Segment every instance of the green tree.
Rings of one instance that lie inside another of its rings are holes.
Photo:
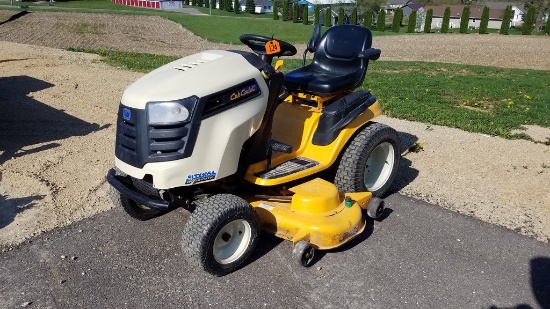
[[[398,33],[400,29],[403,18],[403,11],[401,8],[397,8],[394,13],[394,15],[392,25],[392,30],[393,32]]]
[[[357,7],[354,7],[352,10],[351,15],[350,22],[352,25],[356,25],[357,23]]]
[[[308,4],[306,4],[303,6],[302,17],[302,22],[304,25],[308,25],[309,21],[308,10]]]
[[[479,34],[487,34],[487,31],[490,13],[490,8],[486,6],[483,9],[482,15],[481,17],[479,30]]]
[[[357,6],[367,9],[371,9],[372,11],[377,12],[386,4],[387,0],[356,0]]]
[[[210,6],[212,9],[216,9],[216,0],[211,0],[210,2]]]
[[[504,35],[508,35],[509,34],[508,30],[510,25],[510,21],[512,12],[512,8],[511,5],[508,5],[505,10],[503,16],[503,18],[501,26],[499,33]]]
[[[185,0],[184,4],[188,6],[190,3],[190,1],[189,0]]]
[[[297,2],[296,1],[292,8],[292,17],[293,23],[298,23],[299,21],[299,7]]]
[[[255,4],[254,0],[247,0],[246,3],[245,7],[245,11],[248,13],[253,14],[255,13]]]
[[[429,9],[426,14],[426,17],[424,27],[424,33],[430,33],[431,31],[431,27],[433,15],[433,9]]]
[[[376,30],[379,31],[385,31],[385,11],[382,7],[379,12],[378,14],[376,26]]]
[[[314,25],[315,25],[319,24],[320,20],[320,14],[321,6],[318,4],[314,6]]]
[[[443,21],[442,19],[441,33],[448,33],[450,20],[450,14],[451,12],[450,7],[446,7],[445,11],[444,12]]]
[[[240,12],[240,7],[239,0],[234,0],[233,7],[235,14],[239,14]]]
[[[278,11],[279,1],[274,1],[273,4],[273,20],[279,20],[279,16]]]
[[[337,20],[338,25],[343,25],[344,23],[344,11],[343,7],[339,7],[338,12],[338,22]]]
[[[468,28],[470,16],[470,6],[465,6],[463,9],[460,24],[460,28],[459,32],[462,33],[468,33]]]
[[[199,7],[203,7],[204,5],[204,0],[198,0],[198,5]]]
[[[365,11],[364,17],[363,20],[363,26],[369,29],[372,29],[373,13],[373,11],[369,8],[368,7]]]
[[[417,11],[415,10],[413,10],[410,15],[409,18],[408,22],[407,33],[414,33],[416,28],[416,23]]]
[[[522,35],[531,35],[533,31],[536,16],[535,7],[531,6],[528,10],[523,24],[522,27]]]
[[[534,29],[538,31],[542,28],[545,22],[544,21],[545,15],[546,13],[550,13],[550,0],[523,0],[525,1],[524,5],[526,10],[528,11],[531,7],[534,7],[536,12],[535,25]]]
[[[204,3],[205,7],[208,8],[210,7],[210,0],[205,0]]]
[[[325,26],[328,27],[332,27],[332,10],[330,4],[325,10]]]
[[[283,0],[282,5],[282,19],[283,21],[287,21],[288,19],[288,14],[289,16],[288,10],[289,4],[288,0]]]
[[[544,30],[544,34],[549,35],[550,35],[550,15],[547,19]]]
[[[191,6],[197,6],[197,0],[192,0],[191,4],[193,5]]]

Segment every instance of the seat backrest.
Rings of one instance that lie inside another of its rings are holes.
[[[361,77],[357,84],[358,86],[362,83],[368,64],[368,59],[359,59],[358,54],[362,51],[370,48],[372,43],[372,34],[370,30],[361,26],[349,25],[338,25],[330,28],[324,33],[315,51],[312,64],[316,69],[329,74],[340,75],[347,74],[361,70]]]

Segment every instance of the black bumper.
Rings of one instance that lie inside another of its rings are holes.
[[[166,210],[170,209],[170,203],[166,201],[159,199],[152,199],[137,192],[131,182],[127,177],[123,176],[117,175],[114,169],[110,169],[108,172],[107,177],[108,182],[118,191],[126,197],[131,200],[141,205],[160,210]]]

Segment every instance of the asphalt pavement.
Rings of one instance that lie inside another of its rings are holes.
[[[268,235],[262,235],[261,244],[249,264],[236,272],[219,278],[191,270],[183,259],[180,247],[181,231],[189,215],[185,210],[177,210],[147,222],[133,221],[119,209],[111,210],[61,229],[46,233],[11,250],[0,253],[0,308],[228,308],[544,308],[550,308],[550,246],[502,228],[394,193],[386,201],[386,217],[380,222],[369,221],[369,228],[358,238],[344,248],[327,252],[317,252],[313,265],[308,268],[297,266],[292,257],[290,243]]]

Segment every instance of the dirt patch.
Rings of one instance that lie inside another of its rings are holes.
[[[0,125],[0,246],[14,244],[47,230],[67,224],[113,207],[106,194],[105,172],[113,165],[116,110],[124,88],[142,75],[110,67],[101,63],[98,56],[64,51],[58,48],[87,47],[184,56],[205,49],[228,49],[236,46],[210,43],[195,36],[175,23],[156,17],[66,13],[32,13],[0,26]],[[550,211],[544,203],[550,200],[548,189],[550,183],[550,147],[526,141],[512,141],[440,127],[411,122],[381,118],[403,133],[404,140],[417,140],[424,144],[424,152],[406,154],[397,185],[401,192],[494,223],[511,228],[545,242],[550,238]],[[375,46],[383,50],[383,59],[435,61],[528,68],[539,63],[538,69],[550,69],[550,64],[545,56],[550,47],[550,40],[545,37],[456,35],[416,35],[375,38]],[[525,43],[530,53],[511,59],[510,49],[523,48]],[[0,11],[0,21],[9,18],[14,12]],[[449,49],[456,50],[460,43],[460,52],[448,53]]]
[[[549,144],[550,142],[550,128],[546,128],[534,125],[523,125],[521,129],[517,130],[514,130],[510,133],[515,134],[525,134],[532,138],[534,141],[542,143]]]

